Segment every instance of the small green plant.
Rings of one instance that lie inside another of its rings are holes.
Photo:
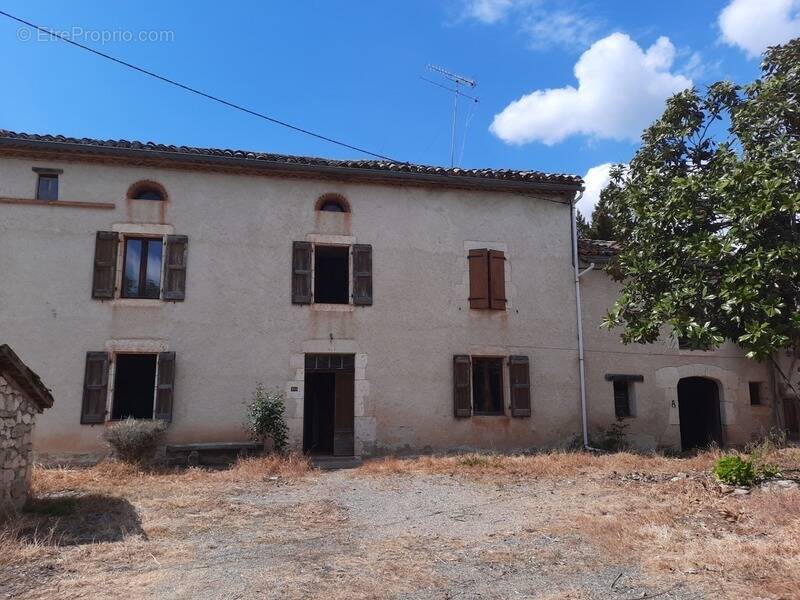
[[[597,437],[591,440],[591,445],[596,448],[610,452],[620,452],[629,449],[630,445],[627,439],[626,431],[628,424],[622,419],[618,418],[616,422],[611,425],[607,428],[599,428]]]
[[[750,487],[755,483],[757,478],[756,468],[749,459],[745,459],[738,455],[728,455],[720,458],[717,462],[714,468],[714,474],[719,481],[725,484]]]
[[[272,440],[274,452],[284,453],[288,445],[288,428],[284,419],[285,406],[283,394],[276,390],[267,393],[262,383],[257,383],[251,402],[247,405],[246,420],[246,427],[251,438],[256,441]]]
[[[114,451],[116,457],[123,462],[134,463],[148,463],[154,460],[156,451],[161,442],[166,431],[167,426],[165,422],[158,420],[140,420],[128,418],[105,429],[102,436]]]

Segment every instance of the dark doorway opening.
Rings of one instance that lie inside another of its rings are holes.
[[[304,430],[303,445],[304,451],[313,454],[341,456],[352,456],[354,452],[354,355],[323,354],[315,355],[308,354],[306,358],[306,364],[304,402]]]
[[[315,246],[314,285],[314,301],[318,303],[349,304],[349,248],[345,246]]]
[[[113,400],[112,419],[116,420],[128,418],[145,419],[153,419],[155,382],[157,355],[153,354],[117,354],[116,359]]]
[[[688,450],[706,447],[712,443],[723,446],[718,384],[712,380],[701,377],[688,377],[680,380],[678,384],[679,416],[680,422],[681,444],[683,450]]]

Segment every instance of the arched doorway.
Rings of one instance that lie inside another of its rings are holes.
[[[718,384],[713,380],[702,377],[685,377],[678,382],[679,419],[680,423],[681,446],[683,450],[687,450],[705,447],[713,442],[721,446],[723,445]]]

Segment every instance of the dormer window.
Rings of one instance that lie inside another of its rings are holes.
[[[338,194],[325,194],[317,200],[316,206],[316,210],[324,212],[328,212],[349,213],[350,211],[349,205],[346,199],[342,196]]]
[[[150,181],[141,181],[134,184],[129,188],[127,196],[128,199],[151,201],[163,201],[167,199],[167,195],[164,187],[156,182]]]

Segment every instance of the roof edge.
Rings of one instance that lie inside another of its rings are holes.
[[[54,400],[50,391],[44,384],[38,375],[25,364],[7,344],[1,344],[0,349],[0,375],[6,376],[10,379],[12,384],[19,388],[30,397],[37,406],[40,412],[53,406]]]
[[[286,156],[284,160],[276,160],[268,155],[253,153],[253,157],[231,156],[210,153],[209,149],[194,149],[184,152],[164,148],[128,147],[101,144],[96,140],[80,140],[74,139],[54,140],[32,139],[22,136],[0,134],[0,154],[11,155],[15,154],[44,153],[73,161],[135,160],[140,163],[158,163],[158,166],[170,165],[199,170],[234,170],[273,174],[277,176],[327,178],[350,180],[366,180],[377,183],[405,183],[435,187],[442,186],[452,188],[518,192],[546,191],[567,194],[583,190],[583,181],[577,176],[552,176],[574,181],[539,181],[449,173],[443,168],[437,173],[417,172],[403,169],[423,166],[389,162],[385,168],[336,164],[347,161],[330,161],[331,164],[318,164],[325,159],[306,159],[315,163],[302,162],[303,157]]]

